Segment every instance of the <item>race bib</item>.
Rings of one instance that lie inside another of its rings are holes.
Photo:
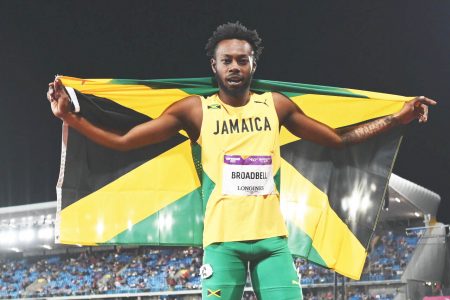
[[[225,195],[240,195],[244,196],[253,195],[266,195],[273,194],[275,187],[272,172],[272,156],[251,156],[245,157],[238,155],[225,155],[224,159],[222,187],[222,193]]]

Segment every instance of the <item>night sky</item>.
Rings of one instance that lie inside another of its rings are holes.
[[[256,1],[249,2],[189,1],[2,1],[0,3],[0,124],[2,140],[0,150],[0,207],[56,200],[55,186],[59,170],[61,122],[52,116],[46,97],[47,84],[58,74],[86,78],[126,78],[149,79],[211,76],[209,64],[203,47],[214,28],[225,22],[238,20],[261,35],[265,48],[259,63],[255,78],[345,87],[411,96],[423,94],[440,102],[430,111],[430,122],[424,125],[412,124],[408,128],[394,168],[395,173],[441,195],[442,200],[437,219],[450,224],[450,152],[449,139],[450,123],[447,117],[450,112],[450,2],[441,0],[351,1],[272,1],[269,6]]]

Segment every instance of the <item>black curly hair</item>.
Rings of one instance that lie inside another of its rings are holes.
[[[238,21],[234,22],[235,23],[230,22],[221,25],[217,27],[213,34],[209,39],[205,47],[206,53],[207,56],[213,58],[215,55],[216,48],[218,43],[223,40],[230,39],[235,39],[244,40],[248,42],[251,46],[254,52],[254,58],[256,62],[263,51],[262,40],[259,36],[256,30],[250,30],[248,29]]]

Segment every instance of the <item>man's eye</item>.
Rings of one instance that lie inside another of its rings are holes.
[[[221,61],[225,64],[227,64],[231,63],[231,60],[227,59],[225,59]]]

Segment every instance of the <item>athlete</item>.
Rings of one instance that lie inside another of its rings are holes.
[[[80,114],[73,112],[71,102],[84,95],[74,93],[70,88],[65,89],[59,79],[49,84],[47,96],[55,116],[92,140],[104,146],[123,151],[167,140],[181,130],[185,130],[192,142],[202,146],[203,194],[208,200],[205,211],[204,230],[204,264],[201,269],[203,299],[241,299],[249,267],[254,290],[259,300],[302,299],[301,289],[287,244],[287,231],[280,209],[276,177],[280,167],[279,128],[284,126],[296,136],[328,147],[342,147],[348,144],[358,143],[402,124],[407,124],[416,119],[420,122],[426,122],[428,117],[428,105],[436,105],[435,101],[422,96],[407,102],[399,112],[364,124],[342,133],[305,115],[301,109],[287,97],[278,93],[266,93],[259,95],[249,89],[262,50],[261,41],[256,31],[251,31],[238,22],[219,26],[208,41],[206,49],[219,89],[218,93],[206,99],[193,95],[180,100],[169,107],[158,118],[139,125],[124,133],[118,133],[93,125]]]

